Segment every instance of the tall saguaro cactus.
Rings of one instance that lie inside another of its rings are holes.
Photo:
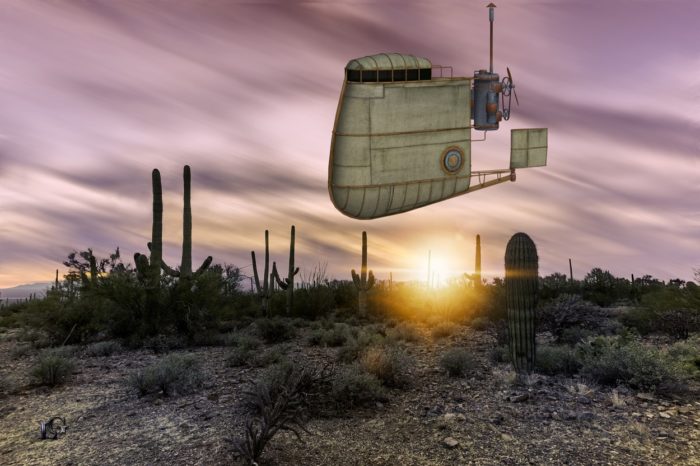
[[[292,313],[293,305],[294,276],[299,273],[299,267],[295,268],[295,226],[292,224],[290,234],[291,237],[290,242],[289,265],[287,278],[283,280],[280,277],[277,270],[275,261],[273,264],[273,269],[272,273],[277,283],[281,289],[286,290],[287,295],[286,312],[289,316]]]
[[[375,278],[372,271],[367,269],[367,235],[365,231],[362,232],[362,258],[361,271],[359,277],[354,268],[351,271],[352,279],[358,291],[358,311],[361,316],[365,316],[367,312],[367,292],[375,285]]]
[[[517,233],[511,237],[507,245],[505,256],[505,277],[506,299],[509,334],[509,346],[510,354],[515,370],[519,373],[534,371],[536,350],[535,333],[535,311],[538,295],[538,258],[535,244],[529,236],[524,233]]]
[[[178,270],[174,270],[163,261],[161,261],[164,272],[171,276],[186,280],[205,271],[210,265],[212,261],[212,256],[208,256],[199,268],[193,274],[192,267],[192,222],[191,199],[191,173],[189,165],[185,165],[183,172],[184,184],[183,227],[183,238],[181,264]]]
[[[134,257],[138,278],[144,283],[146,292],[146,305],[148,314],[148,318],[152,324],[157,321],[157,316],[159,311],[160,273],[162,265],[162,218],[163,214],[162,191],[160,172],[155,168],[152,173],[153,209],[153,216],[151,242],[149,242],[150,258],[143,254],[135,253]]]
[[[479,287],[482,285],[481,268],[481,245],[480,236],[478,233],[476,236],[476,244],[475,261],[474,284],[475,287]]]
[[[264,315],[269,315],[269,299],[271,295],[271,288],[272,276],[269,271],[269,231],[265,229],[265,253],[264,266],[263,285],[261,286],[257,269],[257,265],[256,261],[255,252],[251,251],[252,262],[256,289],[261,299],[261,310]]]

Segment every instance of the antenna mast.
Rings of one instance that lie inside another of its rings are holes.
[[[493,34],[494,12],[494,8],[496,8],[496,4],[491,3],[486,7],[489,8],[490,35],[490,65],[489,72],[493,74]]]

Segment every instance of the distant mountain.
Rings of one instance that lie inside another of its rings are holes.
[[[38,297],[43,297],[52,284],[52,282],[36,282],[38,283],[24,284],[9,288],[0,289],[0,300],[10,299],[10,301],[18,299],[24,299],[29,297],[34,294]]]

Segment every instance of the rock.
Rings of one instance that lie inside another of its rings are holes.
[[[515,440],[514,437],[508,434],[504,433],[501,434],[501,439],[505,441],[513,441]]]
[[[582,412],[577,415],[577,419],[580,421],[589,421],[593,420],[595,416],[593,412],[587,411],[583,411],[585,412]]]
[[[687,406],[683,406],[678,408],[678,412],[681,414],[688,414],[692,411],[691,407]]]
[[[659,413],[659,416],[666,419],[670,418],[672,416],[669,413],[664,411]]]
[[[520,394],[512,395],[508,397],[508,401],[513,402],[523,402],[529,399],[529,394],[527,393],[524,393]]]
[[[572,411],[568,411],[563,414],[563,418],[566,420],[576,420],[578,417],[576,412]]]
[[[446,413],[444,416],[444,420],[448,422],[451,422],[456,420],[456,416],[458,416],[454,413]]]
[[[383,409],[384,408],[384,404],[380,402],[376,402],[375,406],[379,409]]]
[[[656,399],[655,398],[652,394],[641,392],[639,393],[637,393],[636,397],[639,399],[647,401],[653,401]]]
[[[504,419],[503,415],[497,414],[490,419],[490,422],[496,425],[499,425],[503,423]]]
[[[444,438],[443,443],[447,448],[452,449],[456,448],[459,444],[459,441],[451,437],[448,437]]]

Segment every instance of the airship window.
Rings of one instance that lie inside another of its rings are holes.
[[[426,80],[430,80],[432,76],[432,71],[429,67],[422,69],[409,69],[387,70],[356,70],[346,69],[346,80],[352,82],[386,82]]]
[[[450,174],[459,172],[462,168],[464,159],[462,150],[457,147],[451,147],[442,152],[441,162],[443,170]]]

